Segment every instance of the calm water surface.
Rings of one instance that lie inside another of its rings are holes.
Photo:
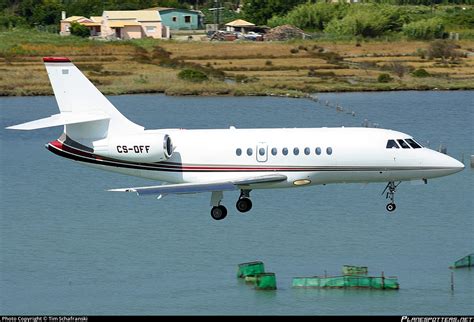
[[[474,314],[474,270],[457,270],[454,275],[455,291],[451,293],[449,264],[474,250],[473,189],[473,170],[469,168],[452,176],[432,180],[426,185],[403,183],[396,194],[397,210],[393,215],[385,212],[384,184],[356,184],[317,186],[298,189],[256,191],[252,193],[254,207],[249,214],[238,214],[234,207],[238,192],[226,193],[224,201],[231,213],[223,222],[213,221],[209,214],[209,194],[167,197],[160,201],[131,194],[115,194],[104,191],[110,188],[156,184],[151,181],[95,170],[55,156],[44,148],[44,144],[58,137],[63,129],[57,128],[27,132],[3,130],[6,126],[57,114],[54,97],[27,97],[23,98],[0,98],[1,127],[0,160],[0,314],[7,314],[296,314]],[[319,98],[333,107],[306,100],[262,97],[168,97],[161,95],[140,95],[111,97],[112,102],[130,119],[149,128],[177,127],[181,128],[282,127],[360,126],[364,121],[408,133],[434,148],[444,143],[449,154],[468,163],[469,155],[474,154],[474,91],[452,92],[409,92],[322,94]],[[369,273],[399,276],[400,291],[336,290],[291,289],[291,277],[325,274],[339,274],[344,264],[369,266]],[[263,260],[267,270],[277,274],[278,291],[257,291],[235,279],[237,264],[253,260]],[[335,104],[339,105],[345,110],[337,113]]]

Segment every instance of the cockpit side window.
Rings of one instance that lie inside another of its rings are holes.
[[[401,139],[399,139],[397,140],[399,144],[400,144],[403,149],[408,149],[410,148],[408,144],[403,140]]]
[[[420,148],[422,147],[417,143],[417,142],[412,139],[405,139],[405,140],[411,147],[415,149]]]
[[[387,149],[396,148],[398,149],[399,147],[397,143],[396,144],[395,140],[388,140],[387,143],[386,147]]]

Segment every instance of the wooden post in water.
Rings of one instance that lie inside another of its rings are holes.
[[[382,277],[381,275],[382,279],[382,289],[385,289],[384,279],[385,279],[384,275],[384,271],[382,271]]]
[[[451,292],[454,293],[454,272],[451,272]]]

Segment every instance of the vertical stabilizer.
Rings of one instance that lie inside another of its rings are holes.
[[[43,59],[54,93],[61,115],[67,115],[99,113],[106,115],[111,119],[93,122],[96,124],[87,123],[73,124],[65,125],[65,132],[72,137],[104,137],[111,133],[119,133],[123,134],[141,132],[143,128],[129,120],[118,111],[112,104],[85,76],[68,58],[62,57],[44,57]]]

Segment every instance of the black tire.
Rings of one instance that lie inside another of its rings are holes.
[[[389,203],[388,205],[387,203],[386,209],[387,211],[392,212],[396,209],[396,205],[393,203]]]
[[[213,207],[211,210],[211,217],[216,220],[220,220],[224,219],[227,215],[227,210],[224,206],[220,205],[221,206]]]
[[[238,200],[236,204],[236,207],[238,211],[244,213],[249,211],[252,207],[252,203],[250,199],[246,198],[242,198]]]

